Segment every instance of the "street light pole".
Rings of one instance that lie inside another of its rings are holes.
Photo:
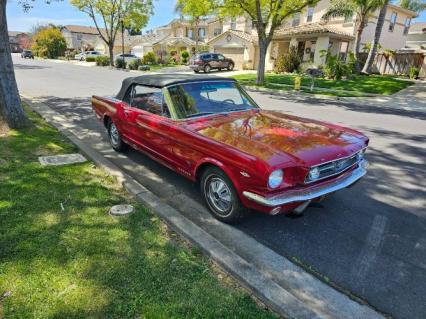
[[[126,69],[126,65],[124,51],[124,23],[122,19],[121,22],[121,27],[122,43],[122,51],[123,65],[123,69]]]

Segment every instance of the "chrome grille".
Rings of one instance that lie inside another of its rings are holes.
[[[306,184],[321,180],[330,177],[337,175],[343,172],[358,163],[361,160],[357,157],[360,152],[351,156],[326,163],[312,167],[311,170],[316,168],[319,170],[319,174],[318,178],[312,179],[310,178],[310,174],[308,174],[305,180]]]

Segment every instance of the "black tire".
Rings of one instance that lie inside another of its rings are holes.
[[[207,63],[204,67],[204,71],[205,73],[209,73],[211,70],[211,66],[208,64]]]
[[[216,219],[229,224],[237,224],[242,222],[247,216],[247,209],[242,204],[232,182],[226,174],[220,169],[216,167],[209,167],[203,172],[200,184],[201,192],[207,205],[211,213]],[[224,205],[222,211],[218,207],[218,203],[220,200],[221,195],[219,195],[220,191],[217,192],[212,190],[217,185],[212,183],[219,183],[219,181],[226,185],[225,194],[231,200],[221,201]],[[229,205],[229,207],[225,206]]]
[[[110,143],[113,149],[118,152],[122,152],[126,151],[128,146],[124,142],[121,137],[121,135],[115,125],[112,121],[109,121],[108,126],[108,135]]]
[[[194,70],[195,73],[199,73],[199,70]]]
[[[233,63],[229,63],[227,69],[228,71],[232,71],[234,68],[234,64]]]

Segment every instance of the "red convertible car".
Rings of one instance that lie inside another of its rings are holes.
[[[365,135],[354,130],[331,124],[287,115],[279,112],[262,110],[235,80],[210,76],[159,74],[128,78],[123,81],[121,89],[116,97],[105,97],[93,96],[92,105],[96,115],[108,131],[110,142],[115,151],[123,151],[129,146],[143,152],[178,173],[199,184],[208,208],[217,219],[229,223],[237,223],[246,216],[248,208],[274,215],[280,213],[300,213],[313,201],[318,201],[327,195],[352,185],[366,174],[366,163],[364,154],[369,141]]]

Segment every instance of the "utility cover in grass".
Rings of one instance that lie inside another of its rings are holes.
[[[121,216],[129,214],[133,212],[134,211],[134,207],[132,205],[128,205],[124,204],[125,205],[116,205],[112,207],[111,208],[109,212],[110,215],[117,216]]]
[[[42,156],[38,158],[40,163],[44,166],[49,165],[55,165],[55,166],[72,164],[77,163],[82,163],[88,161],[85,157],[78,153],[74,153],[76,154],[68,154],[52,156]]]

